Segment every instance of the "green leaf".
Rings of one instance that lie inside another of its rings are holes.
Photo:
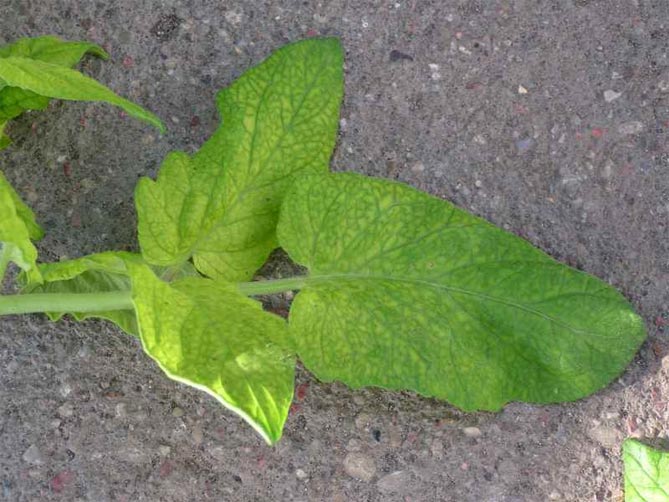
[[[72,67],[76,65],[84,55],[90,54],[105,60],[110,56],[99,45],[87,42],[73,42],[65,41],[53,36],[41,36],[43,37],[27,38],[21,39],[13,43],[0,47],[0,58],[13,57],[21,57],[39,60],[45,62],[67,67]]]
[[[170,378],[202,390],[242,417],[271,445],[279,439],[288,413],[293,392],[294,360],[275,344],[284,341],[287,335],[285,322],[280,318],[263,311],[260,304],[241,295],[234,285],[201,278],[187,278],[168,284],[160,281],[147,266],[131,263],[130,267],[132,280],[133,301],[136,307],[141,339],[145,350],[159,365]]]
[[[447,400],[465,410],[497,410],[511,400],[546,403],[579,399],[601,388],[622,372],[645,337],[644,325],[621,294],[598,279],[558,263],[527,242],[443,201],[401,184],[349,174],[304,177],[286,197],[278,228],[279,241],[292,258],[309,269],[306,285],[296,296],[290,312],[290,328],[295,349],[307,368],[324,381],[340,380],[353,387],[372,385],[393,389],[408,389]]]
[[[107,54],[102,48],[95,44],[84,42],[66,42],[52,36],[25,38],[14,43],[0,47],[0,58],[15,57],[29,58],[69,68],[77,64],[86,53],[105,59],[109,58]],[[18,116],[27,110],[42,110],[46,108],[50,100],[48,97],[38,95],[32,91],[10,86],[0,79],[0,120],[8,120]]]
[[[148,262],[160,265],[174,265],[192,257],[198,270],[208,276],[233,281],[250,279],[276,245],[275,231],[280,203],[294,175],[306,173],[326,172],[336,136],[342,89],[342,49],[337,39],[310,39],[283,47],[258,66],[246,72],[228,88],[218,94],[218,106],[224,123],[192,158],[179,151],[168,156],[156,181],[141,179],[136,190],[139,239],[143,256]]]
[[[669,452],[657,450],[632,439],[626,439],[623,444],[624,480],[625,502],[669,502]]]
[[[25,284],[22,294],[53,293],[97,293],[130,290],[130,280],[126,265],[128,261],[142,261],[140,256],[124,252],[106,252],[77,259],[39,265],[42,281],[37,283],[24,276],[19,279]],[[138,330],[134,310],[120,310],[106,311],[102,310],[98,312],[46,312],[50,319],[56,321],[66,314],[70,314],[78,321],[93,318],[101,318],[113,322],[126,332],[138,337]]]
[[[0,120],[0,150],[2,150],[11,144],[11,139],[4,133],[4,129],[6,125],[6,121]]]
[[[116,95],[110,90],[96,81],[74,70],[62,66],[24,57],[11,56],[4,58],[0,58],[0,78],[9,86],[30,91],[40,96],[68,100],[105,102],[119,107],[132,116],[153,125],[164,132],[164,126],[156,116],[137,105]],[[5,92],[10,89],[4,88],[1,92]]]
[[[0,246],[0,281],[4,276],[5,267],[8,262],[13,262],[26,272],[33,282],[37,282],[41,280],[39,272],[36,267],[37,251],[31,241],[40,239],[43,235],[43,231],[37,224],[32,210],[22,202],[20,198],[0,170]]]

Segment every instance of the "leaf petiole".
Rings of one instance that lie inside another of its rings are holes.
[[[130,291],[116,291],[114,292],[88,293],[74,293],[68,294],[56,293],[14,295],[0,295],[0,315],[6,315],[51,312],[96,312],[116,310],[128,310],[134,308]]]
[[[308,277],[302,276],[298,276],[296,277],[292,277],[279,279],[258,281],[246,282],[240,283],[237,285],[240,292],[246,296],[251,296],[273,294],[293,290],[298,290],[303,288]]]
[[[85,293],[50,293],[7,295],[0,295],[0,315],[10,315],[49,312],[96,312],[134,309],[131,291],[115,291],[113,292]],[[248,282],[238,284],[239,291],[246,296],[264,295],[300,289],[304,286],[307,277],[292,277],[283,279]],[[0,273],[3,271],[4,255],[0,250]]]

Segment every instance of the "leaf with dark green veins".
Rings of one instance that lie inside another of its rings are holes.
[[[42,280],[36,265],[37,251],[32,241],[39,240],[43,235],[43,231],[36,222],[32,210],[24,204],[13,188],[6,179],[4,175],[0,170],[0,282],[4,276],[5,268],[8,262],[13,262],[17,265],[35,282]]]
[[[527,242],[448,203],[401,184],[348,173],[300,178],[285,199],[278,228],[279,242],[294,260],[310,269],[303,288],[296,296],[290,312],[290,330],[297,353],[307,368],[324,381],[339,380],[353,387],[372,385],[393,389],[408,389],[447,400],[465,410],[497,410],[510,400],[546,403],[579,399],[601,388],[622,372],[645,337],[644,325],[624,297],[601,280],[558,263]]]
[[[655,449],[633,439],[626,439],[623,444],[624,482],[625,502],[669,502],[669,451],[663,451]]]
[[[9,86],[30,91],[40,96],[68,100],[105,102],[119,107],[132,116],[148,123],[164,132],[164,127],[162,123],[156,116],[137,105],[125,99],[118,96],[106,87],[94,80],[72,69],[62,66],[24,57],[11,56],[0,59],[0,78]]]
[[[282,197],[296,174],[326,172],[336,137],[340,103],[343,91],[341,47],[337,39],[310,39],[284,46],[258,66],[246,72],[228,88],[218,94],[218,105],[223,124],[192,158],[178,151],[167,157],[156,182],[143,178],[136,189],[139,239],[143,255],[148,262],[160,265],[174,265],[192,256],[198,270],[208,276],[233,281],[250,279],[276,245],[275,229]]]
[[[133,301],[136,307],[141,339],[145,350],[171,378],[206,392],[247,421],[270,445],[280,438],[293,395],[294,359],[278,347],[277,343],[284,343],[287,334],[285,320],[263,311],[260,303],[242,296],[234,285],[202,278],[187,278],[168,284],[160,281],[147,266],[129,263],[132,280]]]
[[[40,284],[31,281],[25,277],[20,278],[25,285],[22,290],[22,294],[55,293],[99,293],[130,290],[130,280],[126,266],[129,260],[142,261],[140,256],[124,252],[106,252],[76,259],[38,265],[42,280]],[[116,324],[127,333],[137,336],[138,331],[134,309],[126,310],[101,311],[97,312],[46,312],[50,319],[56,321],[66,314],[72,315],[76,320],[80,321],[91,318],[99,318],[108,320]]]

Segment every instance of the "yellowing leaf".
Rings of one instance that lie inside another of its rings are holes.
[[[283,319],[263,311],[260,304],[241,295],[234,285],[202,278],[185,278],[170,284],[160,281],[147,266],[130,263],[133,301],[136,309],[142,343],[145,350],[171,378],[206,392],[247,421],[270,445],[281,437],[293,394],[294,359],[277,345],[286,341],[286,326]]]
[[[627,439],[623,444],[624,482],[625,502],[669,502],[669,452],[657,450],[634,439]]]
[[[285,199],[278,228],[279,242],[292,258],[309,269],[304,288],[296,296],[289,315],[293,344],[306,367],[324,381],[339,380],[353,387],[372,385],[394,389],[408,389],[447,400],[464,410],[497,410],[510,400],[546,403],[579,399],[601,388],[622,372],[645,337],[644,324],[621,295],[601,280],[558,263],[525,241],[450,204],[402,184],[350,174],[302,177]]]
[[[156,181],[141,179],[136,191],[139,239],[143,256],[150,263],[167,266],[178,264],[192,256],[197,270],[208,276],[233,281],[249,279],[276,246],[275,230],[280,203],[294,176],[305,173],[326,172],[335,140],[342,92],[342,50],[337,39],[309,39],[283,47],[258,66],[246,72],[228,88],[219,93],[218,106],[224,123],[192,158],[178,151],[168,156]]]
[[[37,224],[33,213],[29,207],[25,205],[6,179],[4,175],[0,170],[0,281],[3,277],[5,268],[8,262],[13,262],[21,268],[35,282],[40,282],[41,278],[36,266],[37,251],[31,241],[40,239],[44,233]]]

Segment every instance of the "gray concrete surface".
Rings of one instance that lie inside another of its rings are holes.
[[[113,59],[105,63],[88,58],[83,70],[158,113],[170,127],[165,137],[105,106],[56,103],[47,112],[26,115],[8,128],[17,144],[0,156],[0,166],[36,210],[48,234],[39,247],[44,261],[109,249],[135,249],[132,191],[139,175],[154,175],[164,155],[172,149],[195,150],[216,126],[215,92],[280,45],[315,33],[340,36],[346,49],[346,94],[340,136],[332,167],[398,179],[448,199],[524,237],[561,260],[599,276],[622,290],[647,321],[649,338],[626,373],[602,392],[579,402],[554,406],[510,405],[501,413],[464,414],[449,405],[407,394],[320,384],[303,371],[298,376],[300,391],[283,440],[271,450],[250,429],[206,396],[164,378],[135,341],[102,322],[50,324],[41,315],[0,319],[0,499],[14,501],[58,500],[105,501],[295,500],[300,501],[621,501],[620,442],[626,436],[665,437],[669,436],[669,4],[664,0],[465,1],[447,0],[349,1],[87,0],[0,0],[0,43],[43,34],[96,41],[109,49]]]

